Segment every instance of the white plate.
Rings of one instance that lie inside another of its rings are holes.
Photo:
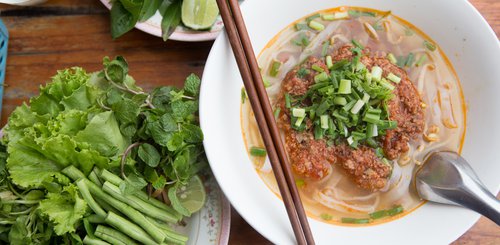
[[[169,38],[171,40],[184,41],[188,42],[207,41],[216,39],[218,35],[223,28],[223,24],[220,15],[215,22],[209,30],[198,31],[190,29],[182,25],[178,26],[174,32]],[[162,17],[158,11],[151,18],[146,21],[141,23],[137,23],[135,27],[140,30],[150,34],[154,36],[161,37],[162,32],[161,29],[161,25]],[[109,0],[99,0],[109,9],[111,9],[111,5]],[[240,0],[241,3],[244,0]]]
[[[403,0],[382,0],[376,1],[348,0],[317,0],[313,1],[297,0],[254,0],[243,3],[242,9],[255,51],[257,54],[273,36],[292,22],[318,10],[341,6],[359,6],[383,10],[392,10],[394,14],[407,20],[422,30],[437,42],[451,61],[460,79],[464,92],[468,110],[467,127],[463,155],[471,164],[490,191],[497,193],[500,188],[500,150],[500,128],[496,126],[500,120],[500,97],[498,93],[500,89],[500,44],[497,37],[482,17],[472,5],[464,0],[421,1]],[[279,244],[287,244],[294,243],[294,237],[282,201],[271,192],[259,177],[246,153],[240,125],[240,90],[243,84],[227,38],[225,34],[217,39],[206,63],[202,86],[200,108],[201,125],[205,135],[205,147],[213,172],[225,194],[242,217],[259,232],[273,242]],[[475,223],[480,215],[462,208],[445,206],[427,203],[413,212],[400,219],[379,225],[360,227],[346,227],[332,225],[309,219],[317,244],[411,244],[445,244],[455,240]]]

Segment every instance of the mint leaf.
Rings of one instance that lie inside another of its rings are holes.
[[[166,180],[164,176],[159,176],[156,180],[152,182],[152,186],[157,190],[159,190],[164,188],[166,184]]]
[[[194,101],[176,101],[171,103],[173,116],[178,122],[184,121],[183,120],[195,113],[198,109],[198,103]]]
[[[183,145],[183,137],[181,133],[177,132],[176,134],[175,132],[167,143],[167,146],[168,150],[173,152],[182,147]]]
[[[186,78],[184,86],[184,91],[189,95],[194,96],[198,96],[201,83],[201,81],[199,77],[192,73]]]
[[[145,187],[146,187],[147,183],[144,179],[140,177],[136,174],[131,174],[123,181],[122,182],[119,187],[121,191],[124,195],[131,195],[136,193],[140,191]]]
[[[182,134],[184,141],[186,141],[188,143],[199,143],[203,142],[203,134],[201,129],[199,126],[191,124],[186,124],[182,126]]]
[[[138,155],[141,160],[145,162],[148,166],[153,167],[159,166],[158,165],[161,157],[160,154],[155,147],[149,144],[145,143],[139,147],[138,151]]]

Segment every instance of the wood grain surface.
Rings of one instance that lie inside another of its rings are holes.
[[[106,56],[124,55],[130,63],[130,72],[143,88],[150,89],[156,86],[168,84],[180,85],[188,74],[193,72],[201,76],[212,42],[189,43],[172,41],[164,42],[160,39],[139,31],[134,30],[117,40],[112,40],[109,33],[109,12],[98,0],[49,0],[46,4],[34,7],[19,7],[0,4],[0,16],[10,31],[10,38],[3,105],[1,116],[1,125],[5,125],[6,119],[13,109],[37,93],[39,86],[47,81],[59,69],[74,66],[81,66],[90,71],[101,69],[101,58]],[[500,228],[490,221],[482,217],[471,229],[452,244],[482,244],[489,245],[500,244]],[[272,244],[250,227],[233,209],[232,214],[231,234],[229,244]],[[497,35],[500,36],[500,0],[471,0],[470,2],[476,7],[489,23]]]

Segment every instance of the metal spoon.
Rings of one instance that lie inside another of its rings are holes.
[[[500,226],[500,201],[486,189],[466,160],[456,153],[452,152],[435,152],[428,156],[423,165],[416,173],[416,189],[421,198],[431,201],[440,203],[457,205],[465,207],[475,211],[485,216]]]

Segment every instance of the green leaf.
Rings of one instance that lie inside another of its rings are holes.
[[[174,118],[173,118],[171,114],[167,113],[166,113],[160,117],[159,121],[163,130],[166,132],[173,132],[178,130],[178,125]]]
[[[166,180],[164,176],[159,176],[156,180],[152,182],[152,185],[154,189],[159,190],[163,189],[164,188],[166,184]]]
[[[87,143],[91,149],[93,149],[97,151],[104,156],[109,156],[107,157],[115,156],[122,153],[125,149],[127,147],[128,143],[124,136],[121,133],[117,122],[113,112],[107,111],[95,115],[90,121],[85,129],[81,131],[76,135],[75,140]]]
[[[109,80],[114,82],[118,84],[121,84],[125,82],[128,72],[128,64],[126,60],[121,56],[118,56],[108,64],[104,69],[106,78]]]
[[[198,103],[194,101],[176,101],[171,103],[173,116],[178,122],[182,121],[196,112],[197,112],[198,108]]]
[[[154,167],[158,166],[161,157],[160,154],[155,147],[147,143],[143,143],[145,144],[141,144],[138,150],[138,155],[141,160],[149,166]]]
[[[121,191],[124,195],[131,195],[136,193],[140,191],[145,187],[146,187],[147,183],[144,179],[140,177],[136,174],[131,174],[123,181],[122,181],[119,187]]]
[[[199,77],[192,73],[186,78],[184,86],[184,91],[188,94],[192,96],[198,96],[201,83],[201,81]]]
[[[139,16],[141,10],[144,2],[144,0],[117,0],[120,1],[124,8],[133,15],[135,16]]]
[[[161,25],[162,32],[162,36],[164,41],[168,40],[168,38],[174,31],[176,27],[180,24],[181,18],[181,5],[182,1],[177,0],[175,1],[174,1],[167,7],[163,13],[163,17]]]
[[[152,93],[152,104],[157,108],[165,110],[169,105],[170,104],[171,96],[170,92],[175,89],[172,87],[168,86],[165,86],[154,89]]]
[[[27,225],[28,221],[28,216],[20,216],[18,217],[17,217],[15,222],[10,229],[9,235],[9,240],[10,244],[29,244],[32,242],[28,233]]]
[[[123,5],[120,1],[114,1],[113,5],[110,12],[111,24],[111,33],[113,40],[121,36],[129,31],[134,28],[135,24],[136,24],[138,19],[138,15],[134,15],[125,9]]]
[[[203,142],[203,133],[200,127],[196,125],[190,124],[186,124],[182,126],[182,134],[184,141],[186,141],[188,143],[199,143]]]
[[[181,133],[177,132],[178,133],[174,133],[167,143],[166,147],[167,145],[168,150],[173,152],[182,147],[184,142],[183,141],[183,137]]]
[[[138,22],[143,22],[147,20],[154,15],[160,6],[160,4],[163,2],[160,0],[144,0],[139,16]]]
[[[47,199],[40,202],[39,209],[43,216],[47,216],[51,222],[55,223],[54,230],[57,235],[62,235],[66,233],[70,233],[75,231],[77,225],[87,211],[87,203],[81,198],[79,196],[77,187],[71,184],[71,185],[65,187],[61,193],[51,193],[47,194]]]

